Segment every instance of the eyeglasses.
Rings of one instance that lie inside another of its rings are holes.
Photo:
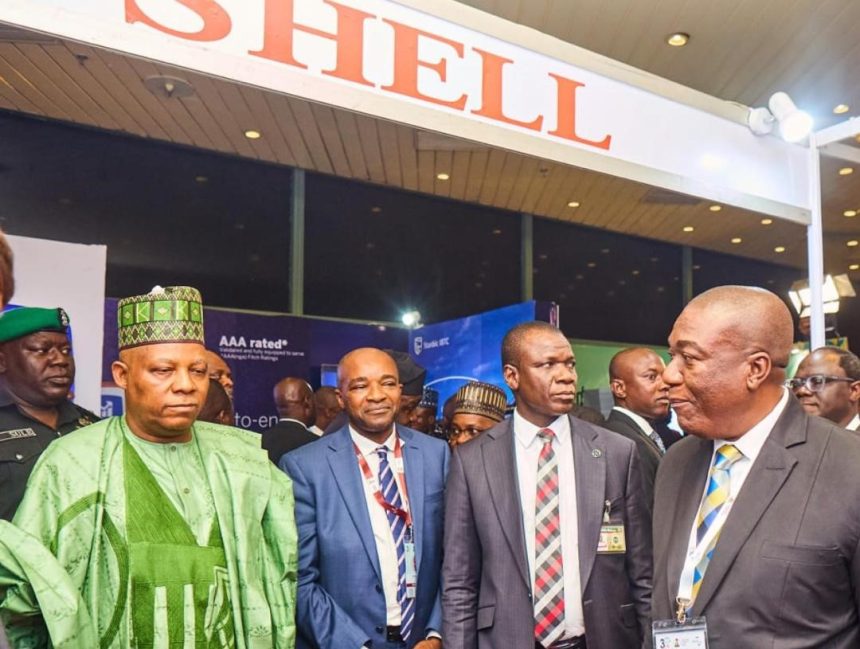
[[[785,386],[794,391],[804,386],[809,392],[820,392],[829,382],[845,382],[852,383],[856,381],[850,378],[822,375],[818,374],[802,378],[796,378],[790,379],[785,382]]]

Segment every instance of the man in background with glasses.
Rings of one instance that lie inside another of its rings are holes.
[[[844,428],[854,431],[860,428],[860,416],[858,416],[858,403],[860,403],[860,359],[851,352],[840,348],[827,346],[815,350],[802,361],[797,370],[794,378],[786,382],[807,413],[825,418]]]

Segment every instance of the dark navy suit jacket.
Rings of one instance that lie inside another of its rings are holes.
[[[293,480],[299,541],[297,616],[297,648],[356,649],[371,643],[374,649],[393,649],[399,645],[386,642],[386,608],[376,547],[361,475],[348,426],[339,431],[289,453],[281,459],[280,466]],[[407,488],[414,526],[418,572],[415,621],[410,645],[424,638],[427,630],[441,631],[440,583],[444,510],[444,491],[449,459],[448,446],[444,442],[405,427],[396,426],[402,445]]]

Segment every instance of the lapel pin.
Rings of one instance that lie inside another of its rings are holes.
[[[602,451],[599,449],[593,449],[592,451],[592,455],[594,458],[598,458],[602,456]]]

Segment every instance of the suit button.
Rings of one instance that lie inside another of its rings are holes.
[[[375,627],[375,631],[380,634],[382,634],[385,630],[383,626],[380,625]]]
[[[381,585],[380,584],[376,584],[375,587],[376,591],[381,593],[382,591],[383,590]]]

